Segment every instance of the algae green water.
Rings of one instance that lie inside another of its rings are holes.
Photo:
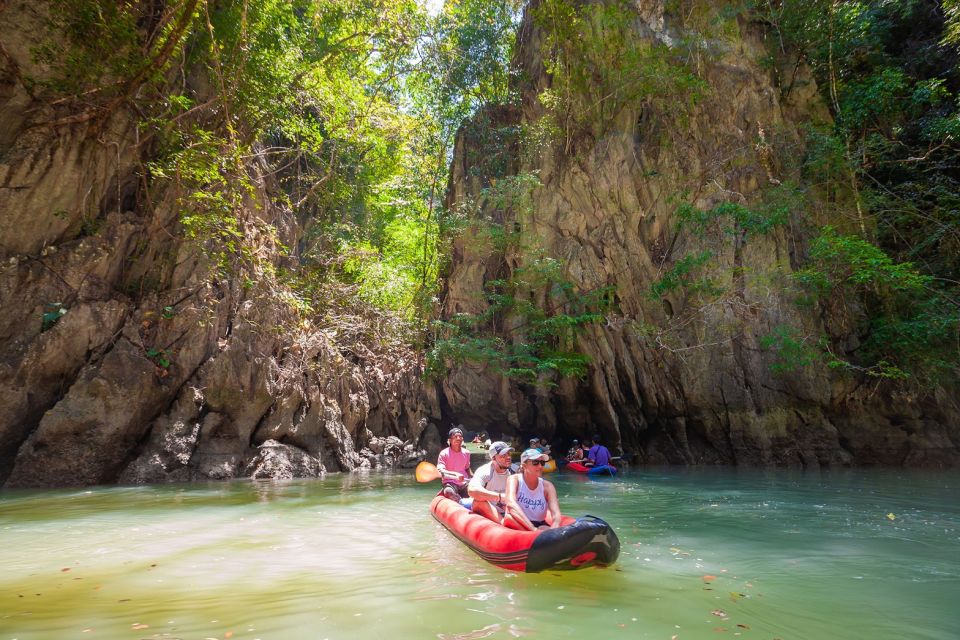
[[[819,472],[647,469],[596,480],[562,473],[553,474],[565,513],[599,515],[615,526],[623,546],[619,562],[611,568],[537,574],[508,573],[483,562],[432,519],[426,507],[436,487],[416,484],[410,472],[339,475],[320,480],[0,492],[0,640],[79,638],[385,639],[430,638],[448,639],[576,637],[678,639],[737,637],[764,639],[956,639],[960,631],[960,474],[895,471],[843,471]]]

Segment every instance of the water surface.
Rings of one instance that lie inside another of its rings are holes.
[[[410,472],[336,475],[319,481],[255,482],[0,493],[0,640],[79,638],[386,639],[570,638],[583,636],[688,640],[731,636],[762,639],[956,639],[960,631],[960,474],[881,471],[788,472],[778,471],[644,469],[598,480],[562,473],[553,474],[565,513],[598,515],[614,525],[623,546],[620,561],[611,568],[537,574],[510,573],[484,563],[431,518],[426,507],[437,487],[416,484]]]

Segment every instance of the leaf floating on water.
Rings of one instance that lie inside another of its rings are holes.
[[[705,575],[701,578],[706,582],[710,582],[716,579],[716,576],[712,575]]]
[[[712,611],[711,610],[711,614],[722,618],[727,618],[728,614],[724,611],[720,609],[716,609]]]
[[[891,521],[897,520],[896,519],[896,515],[891,512],[886,515],[887,519],[888,519]]]
[[[736,626],[743,629],[748,630],[752,628],[748,625],[748,624],[738,623]]]
[[[732,602],[736,602],[741,598],[747,597],[745,596],[747,595],[742,593],[736,592],[729,592],[729,595]]]
[[[235,634],[231,631],[227,631],[224,635],[224,636],[226,639],[233,638],[231,637]]]
[[[67,568],[63,568],[59,571],[64,572],[68,572],[72,569],[68,567]]]
[[[132,630],[141,630],[148,629],[149,625],[141,623],[133,623],[131,627]]]

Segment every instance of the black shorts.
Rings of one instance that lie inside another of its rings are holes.
[[[468,484],[458,485],[450,483],[443,485],[443,490],[449,487],[456,491],[461,498],[465,498],[469,497],[468,488]]]
[[[531,522],[534,526],[538,528],[541,526],[547,525],[547,521],[543,521],[531,520]]]

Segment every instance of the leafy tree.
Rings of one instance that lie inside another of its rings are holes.
[[[435,323],[436,338],[427,356],[428,374],[441,375],[452,365],[467,361],[481,363],[498,373],[528,383],[553,385],[556,377],[585,375],[590,360],[576,349],[576,336],[588,325],[601,319],[610,304],[610,291],[606,289],[577,294],[573,285],[563,277],[560,263],[554,259],[543,256],[528,261],[527,265],[514,269],[509,278],[492,280],[485,284],[488,306],[482,314],[459,314],[448,320]]]

